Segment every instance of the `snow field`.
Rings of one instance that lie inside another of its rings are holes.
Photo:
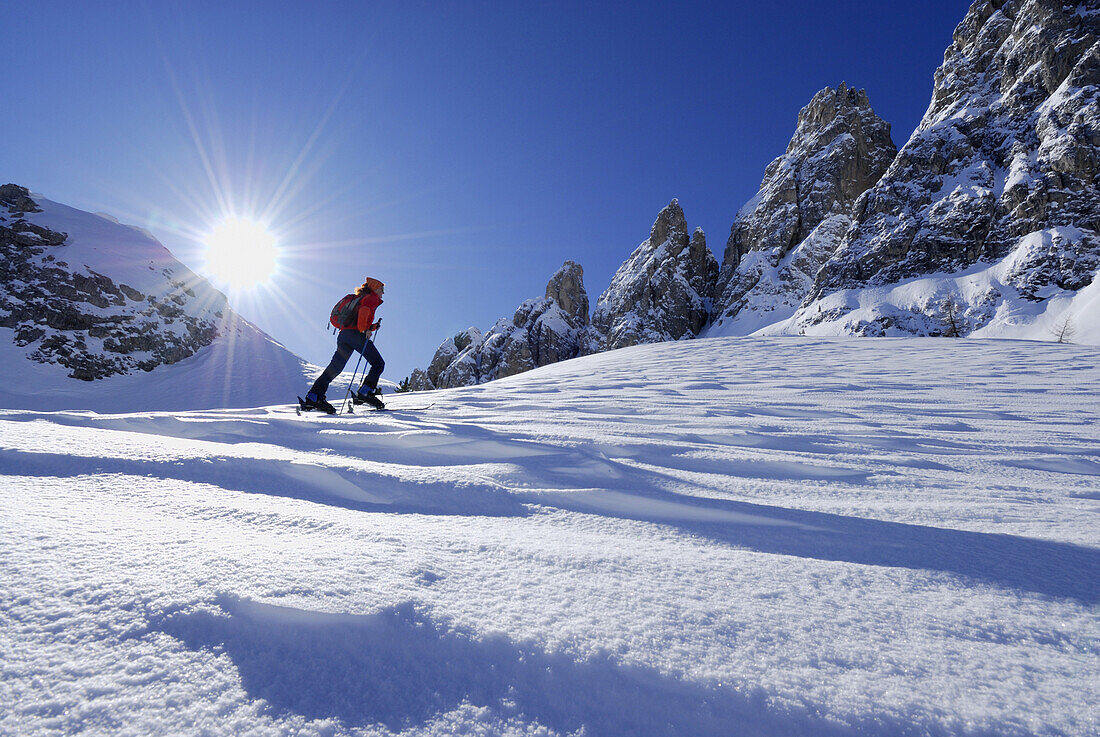
[[[1090,734],[1098,729],[1100,558],[1100,441],[1095,347],[1000,341],[791,339],[708,340],[637,347],[566,362],[482,386],[390,398],[391,413],[297,418],[289,407],[168,413],[0,412],[0,733],[349,734],[823,735]]]

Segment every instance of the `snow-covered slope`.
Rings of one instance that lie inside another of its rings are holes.
[[[81,211],[40,197],[12,184],[0,188],[0,367],[0,406],[43,410],[73,408],[109,411],[257,406],[290,399],[308,385],[305,374],[313,369],[233,311],[222,294],[179,262],[149,234],[104,216]]]
[[[952,321],[956,326],[955,334],[981,338],[990,337],[1100,344],[1100,278],[1095,278],[1089,286],[1075,291],[1051,287],[1042,290],[1042,299],[1026,298],[1013,283],[1012,274],[1021,257],[1017,255],[993,264],[981,264],[953,273],[931,274],[883,286],[844,290],[827,295],[787,320],[760,327],[759,335],[797,334],[826,336],[849,335],[872,336],[943,335],[952,334]],[[1036,247],[1043,247],[1043,236],[1033,238]]]
[[[297,418],[285,408],[115,415],[5,411],[0,416],[0,724],[2,734],[609,735],[804,735],[808,736],[1095,735],[1100,727],[1096,680],[1100,667],[1100,372],[1096,348],[1048,343],[935,339],[705,339],[634,347],[563,362],[485,385],[391,398],[388,414]]]
[[[65,367],[28,361],[24,349],[4,340],[6,330],[0,329],[0,407],[46,411],[78,409],[100,412],[129,412],[155,409],[165,411],[227,407],[256,407],[280,402],[293,404],[295,394],[302,394],[321,369],[305,363],[243,318],[233,315],[231,319],[219,324],[219,337],[193,355],[176,363],[159,367],[148,373],[143,371],[87,382],[71,379]]]

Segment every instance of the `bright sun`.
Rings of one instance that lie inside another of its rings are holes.
[[[213,229],[205,239],[206,249],[206,271],[212,278],[227,285],[232,289],[243,290],[252,288],[266,282],[274,273],[277,267],[279,253],[274,236],[261,224],[247,219],[227,219]]]

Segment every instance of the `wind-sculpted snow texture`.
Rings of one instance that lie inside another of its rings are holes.
[[[879,179],[898,153],[890,137],[890,125],[875,114],[864,90],[849,89],[843,82],[837,89],[824,88],[799,112],[797,128],[784,154],[768,165],[759,192],[737,215],[727,243],[717,290],[718,297],[713,319],[722,333],[749,333],[763,325],[789,318],[809,293],[818,269],[833,253],[851,222],[849,215],[856,198]]]
[[[438,388],[468,386],[509,376],[577,356],[586,351],[588,343],[589,302],[583,283],[583,269],[573,261],[566,261],[548,282],[544,297],[528,300],[519,307],[511,320],[501,319],[484,334],[474,327],[441,343],[427,370],[416,370],[410,378],[410,389],[414,391]]]
[[[302,361],[233,312],[223,295],[176,260],[163,246],[143,231],[32,195],[24,188],[11,184],[0,187],[0,402],[7,407],[117,409],[234,406],[252,406],[294,396],[304,382]]]
[[[650,237],[637,248],[615,274],[609,286],[598,300],[591,319],[595,350],[611,350],[627,346],[696,337],[709,321],[718,269],[717,261],[706,246],[703,230],[698,229],[689,237],[685,216],[677,200],[673,200],[658,216],[651,229]]]
[[[936,75],[932,100],[924,119],[882,179],[856,202],[855,223],[834,256],[824,265],[798,322],[804,328],[831,322],[847,333],[882,334],[891,330],[929,332],[920,315],[930,311],[927,303],[891,305],[873,292],[860,302],[882,301],[878,308],[856,313],[856,294],[821,305],[809,304],[836,291],[879,287],[915,277],[964,271],[978,264],[999,269],[979,284],[945,283],[963,308],[967,331],[987,325],[1016,300],[1040,301],[1082,289],[1092,283],[1100,261],[1100,168],[1100,11],[1095,4],[1042,0],[975,2],[957,30]]]
[[[1100,725],[1094,678],[1100,670],[1100,405],[1096,348],[1031,342],[924,339],[747,338],[664,343],[587,356],[484,385],[437,392],[431,411],[402,412],[416,397],[391,399],[389,413],[297,418],[285,407],[181,413],[0,412],[0,733],[27,736],[76,733],[310,735],[809,735],[831,737],[1095,735]]]

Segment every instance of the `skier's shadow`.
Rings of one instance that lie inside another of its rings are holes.
[[[167,633],[192,649],[224,652],[233,660],[249,698],[264,701],[276,715],[295,714],[310,719],[337,718],[349,726],[380,724],[394,731],[415,727],[464,704],[491,709],[499,719],[519,717],[565,733],[583,729],[587,735],[646,735],[811,734],[835,737],[866,733],[862,726],[842,727],[805,709],[781,712],[770,706],[764,695],[679,680],[644,667],[622,665],[605,656],[582,662],[498,635],[482,637],[435,622],[410,601],[373,615],[333,615],[265,604],[224,595],[217,600],[217,611],[177,612],[155,616],[148,631]],[[893,723],[884,730],[891,735],[918,734],[905,724]]]

